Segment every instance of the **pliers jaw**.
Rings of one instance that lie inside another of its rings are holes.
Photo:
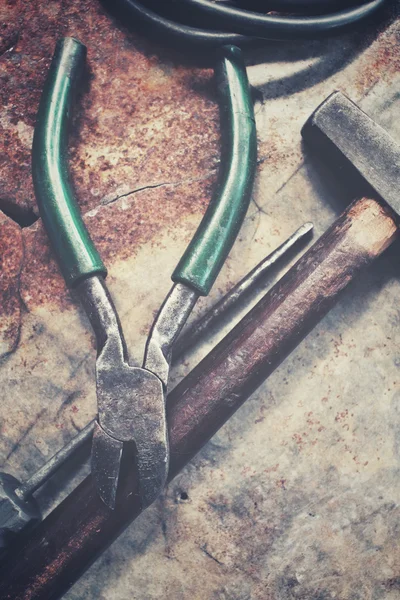
[[[97,491],[104,504],[113,511],[116,506],[121,468],[124,453],[127,449],[127,442],[122,442],[112,437],[96,422],[93,433],[91,463],[92,474]],[[135,457],[133,467],[138,473],[140,502],[142,510],[151,505],[157,498],[167,482],[169,459],[169,448],[162,440],[157,444],[152,444],[150,439],[147,448],[141,447],[140,454],[135,447]]]
[[[108,435],[96,420],[93,432],[91,459],[91,471],[97,493],[106,506],[111,509],[115,509],[119,481],[120,467],[122,459],[124,444]]]
[[[173,347],[178,337],[197,301],[199,297],[199,293],[183,283],[175,283],[163,303],[154,322],[147,340],[143,367],[156,375],[160,378],[166,391],[168,383],[169,374],[172,357]]]
[[[165,388],[160,378],[145,368],[133,367],[128,364],[124,338],[115,308],[102,278],[94,277],[83,281],[78,287],[81,302],[89,318],[97,339],[98,355],[96,363],[96,380],[98,411],[98,420],[94,433],[92,449],[92,475],[100,497],[109,508],[114,509],[116,500],[123,451],[126,444],[135,444],[135,460],[140,482],[139,491],[143,509],[152,503],[161,491],[167,479],[169,459],[168,435],[165,410]]]
[[[154,501],[165,485],[168,473],[169,457],[168,435],[165,411],[165,397],[162,382],[157,376],[145,369],[130,366],[125,363],[104,368],[102,362],[103,357],[99,357],[97,368],[98,423],[92,446],[92,472],[100,495],[107,506],[114,510],[123,451],[127,444],[135,444],[135,464],[131,466],[138,471],[139,491],[143,510]]]

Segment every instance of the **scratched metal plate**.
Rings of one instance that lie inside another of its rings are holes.
[[[69,599],[149,600],[159,598],[214,600],[391,600],[400,598],[399,504],[400,445],[399,244],[348,290],[334,310],[168,488],[164,497],[125,532],[67,595]],[[85,220],[109,268],[109,284],[121,316],[131,354],[139,360],[154,312],[170,286],[169,276],[208,203],[219,159],[218,115],[210,71],[181,66],[174,55],[117,26],[95,0],[39,1],[1,3],[0,76],[0,208],[25,225],[37,219],[30,177],[30,145],[40,91],[57,37],[74,34],[88,45],[89,80],[82,95],[71,139],[71,163],[73,178]],[[256,106],[259,145],[259,166],[254,197],[246,223],[210,298],[200,303],[200,312],[304,221],[313,220],[317,237],[334,219],[346,197],[336,179],[321,172],[301,146],[300,129],[309,114],[333,89],[341,89],[400,140],[399,107],[400,81],[399,22],[391,15],[379,28],[325,42],[270,46],[247,55],[250,82],[262,92]],[[94,342],[82,312],[66,290],[53,261],[39,220],[23,228],[0,212],[0,354],[1,423],[0,456],[2,468],[21,478],[27,476],[95,415]],[[72,468],[59,475],[38,496],[47,511],[54,505],[58,488],[65,495],[88,469],[83,465],[76,479]],[[176,382],[217,339],[217,334],[174,371]]]

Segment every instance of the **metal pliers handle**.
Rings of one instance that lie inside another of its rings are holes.
[[[220,174],[214,195],[194,237],[174,272],[172,280],[188,284],[202,295],[208,294],[231,248],[241,226],[248,207],[253,185],[257,155],[256,132],[253,106],[245,67],[241,51],[236,46],[226,46],[218,52],[215,68],[215,77],[220,108],[222,139],[222,152]],[[86,47],[74,38],[66,38],[58,41],[42,95],[34,135],[32,158],[33,179],[36,197],[42,219],[67,284],[73,287],[81,279],[93,275],[106,275],[106,269],[86,229],[70,184],[68,170],[68,126],[72,110],[72,103],[82,75],[86,57]]]

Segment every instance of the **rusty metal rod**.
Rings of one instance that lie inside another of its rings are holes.
[[[398,227],[391,212],[373,200],[363,199],[352,204],[332,226],[214,349],[171,393],[168,400],[168,418],[171,446],[171,465],[169,479],[173,478],[193,457],[224,423],[302,340],[334,305],[341,293],[362,269],[366,267],[392,243],[398,234]],[[136,481],[128,467],[116,510],[112,511],[105,506],[96,493],[90,476],[51,513],[36,529],[11,551],[0,570],[0,599],[5,600],[54,600],[61,597],[69,588],[140,512],[140,505]]]

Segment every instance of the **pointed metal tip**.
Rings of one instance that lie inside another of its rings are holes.
[[[312,222],[306,222],[300,227],[298,231],[305,235],[313,230],[314,226]]]
[[[271,265],[275,263],[282,256],[292,251],[292,250],[299,242],[304,240],[309,237],[310,233],[312,233],[314,226],[312,222],[307,222],[302,225],[290,236],[286,240],[281,246],[268,257],[269,261]]]
[[[287,245],[287,249],[284,251],[286,252],[290,251],[295,244],[304,239],[307,238],[314,228],[313,222],[306,222],[298,228],[284,243],[283,246]]]
[[[108,508],[115,510],[120,468],[123,449],[123,442],[116,440],[107,434],[96,421],[93,434],[91,461],[91,467],[92,475],[96,489],[101,499]]]

